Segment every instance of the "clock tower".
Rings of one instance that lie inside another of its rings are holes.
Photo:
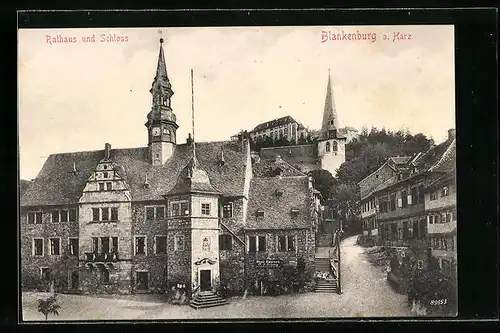
[[[176,117],[172,110],[171,98],[174,93],[171,87],[170,81],[168,77],[167,72],[163,48],[163,38],[160,38],[160,46],[159,55],[156,73],[150,92],[152,96],[152,108],[147,117],[147,121],[145,125],[148,130],[148,142],[150,162],[154,165],[163,165],[172,155],[174,151],[176,143],[176,131],[178,128],[176,121]]]

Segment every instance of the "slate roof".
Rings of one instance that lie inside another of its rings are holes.
[[[64,205],[77,203],[88,178],[104,155],[104,150],[54,154],[50,155],[41,170],[20,201],[20,206]],[[178,180],[180,174],[192,158],[192,147],[185,144],[178,144],[169,160],[163,166],[152,166],[148,160],[148,147],[125,149],[111,149],[111,159],[124,170],[133,201],[163,200],[163,195],[172,189]],[[236,142],[225,141],[221,142],[204,142],[196,143],[196,153],[200,168],[206,171],[213,186],[227,196],[239,196],[243,195],[247,151],[241,152],[240,144]],[[225,162],[221,167],[219,162],[221,149],[223,150]],[[146,189],[144,185],[146,171],[149,185]],[[77,174],[72,174],[73,163],[76,163]]]
[[[298,177],[280,177],[252,178],[250,185],[250,193],[247,222],[245,229],[280,229],[309,228],[311,221],[309,213],[310,206],[309,183],[307,175]],[[291,218],[291,209],[299,209],[299,217]],[[264,211],[264,217],[257,217],[256,214],[259,209]],[[276,193],[277,189],[283,191],[279,197]]]
[[[281,126],[290,123],[297,122],[295,119],[290,116],[285,116],[280,118],[265,122],[257,125],[252,131],[253,132],[261,131],[278,126]]]
[[[25,192],[29,186],[31,182],[30,181],[21,179],[19,183],[19,195],[22,196]]]
[[[448,146],[447,150],[445,152],[435,165],[430,168],[429,171],[436,172],[441,172],[445,173],[454,172],[456,169],[456,140],[452,140]]]
[[[191,159],[190,163],[182,170],[178,177],[177,184],[166,194],[169,195],[184,194],[196,192],[198,193],[203,192],[201,193],[223,194],[213,187],[208,176],[207,172],[200,168],[196,159]]]
[[[422,156],[416,163],[417,167],[421,170],[429,170],[437,165],[438,163],[452,145],[455,146],[455,139],[449,139],[438,145],[432,148],[424,154]]]
[[[278,173],[285,177],[294,176],[304,176],[305,174],[280,157],[281,158],[272,158],[260,159],[259,163],[253,163],[253,175],[257,177],[272,177],[278,174]]]

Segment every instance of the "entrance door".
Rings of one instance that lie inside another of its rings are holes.
[[[79,287],[79,275],[78,271],[73,271],[71,274],[71,287],[73,290],[77,290]]]
[[[136,272],[137,290],[143,291],[147,291],[148,289],[148,280],[149,276],[148,272]]]
[[[211,285],[211,271],[209,270],[200,270],[200,290],[203,291],[207,291],[211,290],[212,286]]]

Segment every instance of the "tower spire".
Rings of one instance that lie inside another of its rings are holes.
[[[322,132],[321,130],[323,136],[328,136],[328,130],[336,130],[338,127],[338,120],[335,103],[334,101],[332,88],[331,79],[330,69],[328,69],[328,78],[326,96],[324,108],[322,127]]]

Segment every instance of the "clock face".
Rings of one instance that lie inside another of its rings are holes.
[[[152,130],[153,137],[154,136],[156,136],[160,135],[160,128],[158,127],[154,127]]]

